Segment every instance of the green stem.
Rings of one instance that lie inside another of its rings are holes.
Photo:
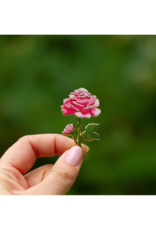
[[[77,136],[78,142],[78,144],[81,148],[81,135],[80,137],[81,131],[81,119],[79,118],[77,118],[78,130],[78,138]]]
[[[74,140],[77,144],[78,144],[78,143],[75,137],[74,132],[72,136]]]

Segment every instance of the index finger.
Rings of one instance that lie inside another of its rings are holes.
[[[15,168],[23,174],[24,174],[29,170],[30,170],[33,165],[35,162],[37,157],[48,157],[58,155],[56,154],[60,155],[67,150],[77,144],[71,138],[58,134],[39,134],[37,135],[31,135],[25,136],[21,138],[5,152],[1,159],[0,163],[0,167],[4,166],[2,165],[13,167]],[[82,146],[83,154],[88,151],[88,147],[82,144]]]

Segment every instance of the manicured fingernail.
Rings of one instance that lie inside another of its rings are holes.
[[[81,162],[82,158],[82,149],[78,146],[72,146],[74,147],[70,148],[66,154],[65,158],[64,159],[66,162],[74,166],[80,165],[78,164]]]
[[[89,150],[89,147],[86,145],[85,144],[86,152],[90,151]]]

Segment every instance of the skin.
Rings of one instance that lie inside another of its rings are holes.
[[[0,160],[0,195],[62,195],[66,194],[71,187],[75,181],[81,166],[82,162],[76,167],[64,161],[64,158],[68,150],[72,147],[76,145],[72,139],[62,135],[56,134],[41,134],[37,135],[33,135],[25,136],[21,138],[6,151]],[[28,173],[27,173],[35,163],[37,157],[47,157],[54,156],[57,154],[61,156],[59,158],[54,165],[50,165],[52,164],[42,166]],[[88,146],[82,145],[83,154],[88,150]]]

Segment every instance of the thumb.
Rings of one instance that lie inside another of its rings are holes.
[[[43,195],[41,194],[48,195],[64,195],[71,187],[75,181],[81,166],[82,162],[82,149],[78,146],[74,146],[62,154],[55,164],[51,169],[51,170],[47,176],[44,181],[43,181],[39,184],[31,188],[26,191],[26,194],[36,194]]]

